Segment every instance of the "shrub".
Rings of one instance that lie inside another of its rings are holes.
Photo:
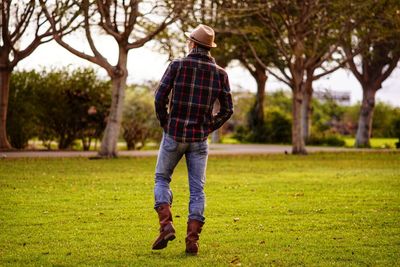
[[[397,149],[398,148],[399,150],[400,146],[400,117],[398,117],[392,121],[392,136],[398,138],[398,142],[395,143]]]
[[[109,83],[99,80],[93,69],[78,69],[71,72],[66,69],[61,70],[20,72],[14,72],[11,78],[8,119],[7,129],[11,143],[16,148],[24,148],[28,144],[28,140],[36,136],[43,142],[44,146],[49,149],[52,141],[57,140],[59,149],[69,148],[77,138],[81,139],[85,150],[89,150],[91,138],[99,138],[106,125],[105,120],[111,101]]]
[[[106,125],[105,120],[111,101],[109,86],[109,82],[100,81],[97,77],[93,69],[78,69],[71,72],[65,69],[56,71],[42,73],[41,86],[38,92],[38,104],[39,112],[38,116],[40,124],[39,133],[39,139],[46,143],[52,140],[57,140],[59,149],[70,148],[76,138],[82,139],[84,151],[90,149],[90,140],[93,138],[99,138]]]
[[[122,135],[127,145],[128,150],[141,149],[149,139],[158,140],[161,138],[162,130],[156,117],[154,109],[154,102],[153,95],[148,87],[128,87],[126,91],[122,124]]]
[[[312,145],[321,145],[332,146],[341,147],[345,145],[345,141],[342,139],[340,135],[333,133],[329,131],[326,131],[322,133],[312,133],[308,140],[307,139],[307,144]]]
[[[290,116],[278,108],[274,107],[270,107],[266,112],[265,121],[262,125],[253,126],[252,128],[243,126],[243,125],[237,127],[233,137],[242,142],[270,143],[289,143],[291,140],[291,121]],[[251,116],[249,113],[249,117],[251,120]]]
[[[243,125],[238,125],[240,126],[237,126],[233,135],[233,138],[238,140],[238,141],[243,143],[248,141],[250,139],[249,134],[250,136],[250,132],[248,128]]]
[[[291,142],[291,120],[290,115],[278,109],[271,109],[267,111],[265,124],[267,139],[270,143],[287,143]]]
[[[29,139],[33,138],[38,133],[37,122],[37,110],[35,102],[35,93],[40,87],[40,77],[38,73],[34,71],[22,71],[20,72],[14,72],[12,76],[11,75],[9,97],[7,119],[7,132],[11,145],[15,148],[20,149],[25,148],[28,144]]]

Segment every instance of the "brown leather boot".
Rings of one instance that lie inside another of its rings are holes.
[[[204,223],[197,220],[191,219],[190,218],[187,224],[187,236],[185,240],[186,242],[186,253],[189,254],[193,255],[197,255],[199,247],[198,242],[199,238],[199,234],[201,233]]]
[[[157,212],[159,217],[160,227],[160,234],[153,244],[152,247],[153,250],[159,250],[164,248],[167,247],[168,241],[171,241],[175,239],[175,230],[172,223],[172,215],[170,209],[170,205],[168,204],[163,204],[156,209]]]

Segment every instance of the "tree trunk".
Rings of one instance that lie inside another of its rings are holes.
[[[313,91],[312,86],[312,82],[308,81],[307,81],[305,86],[306,86],[302,103],[301,110],[302,116],[301,114],[302,124],[302,134],[305,144],[309,138],[311,133],[310,131],[312,120],[311,122],[312,110],[312,97]]]
[[[220,133],[220,129],[215,130],[213,133],[212,131],[211,138],[211,143],[216,144],[216,143],[220,143],[221,142]]]
[[[63,150],[71,148],[73,143],[75,139],[75,136],[71,135],[67,133],[61,135],[58,145],[58,149]]]
[[[305,148],[305,144],[302,132],[302,113],[301,111],[303,99],[303,94],[301,90],[297,89],[295,89],[294,91],[293,89],[292,108],[292,115],[293,119],[292,126],[292,153],[295,154],[307,154],[307,152]]]
[[[216,129],[218,130],[213,131],[211,135],[211,143],[215,144],[216,143],[220,143],[221,141],[220,133],[220,129]],[[214,102],[213,109],[213,114],[215,114],[219,112],[220,108],[220,104],[218,100]]]
[[[85,136],[81,137],[82,145],[84,151],[88,151],[90,150],[91,142],[91,137],[83,137]]]
[[[246,60],[242,60],[242,62],[249,71],[255,80],[257,84],[257,90],[255,100],[253,105],[251,108],[250,113],[248,117],[248,122],[249,128],[251,132],[252,138],[251,136],[252,141],[257,142],[265,142],[269,139],[266,135],[266,131],[264,117],[264,110],[265,90],[266,82],[268,77],[266,74],[266,69],[261,65],[257,63],[253,66],[248,64]]]
[[[10,70],[1,70],[0,73],[0,128],[0,150],[6,150],[11,149],[11,146],[7,138],[6,124],[7,114],[9,95],[9,88],[11,75],[12,71]]]
[[[257,84],[257,92],[255,105],[256,121],[256,125],[259,126],[263,126],[264,122],[264,106],[265,92],[265,88],[268,76],[265,73],[265,69],[263,68],[256,67],[256,77],[255,77]]]
[[[110,158],[117,156],[117,146],[119,135],[122,118],[123,106],[124,98],[125,94],[126,80],[126,75],[120,77],[112,77],[112,102],[109,115],[107,121],[107,125],[102,139],[101,146],[98,156]]]
[[[370,139],[372,131],[373,114],[375,105],[375,98],[376,90],[370,86],[366,85],[367,86],[363,86],[363,96],[358,123],[358,127],[356,135],[355,147],[361,148],[362,147],[370,147]]]

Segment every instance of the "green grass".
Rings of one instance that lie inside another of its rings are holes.
[[[371,147],[374,148],[396,148],[395,143],[398,142],[398,139],[394,138],[372,138],[370,139]],[[344,140],[346,144],[344,145],[347,147],[354,147],[355,142],[355,138],[349,137],[345,137]]]
[[[188,189],[184,162],[178,165],[171,184],[174,194],[173,215],[178,237],[163,251],[152,251],[150,247],[158,232],[157,216],[153,209],[153,173],[156,158],[122,158],[114,160],[62,159],[0,159],[0,265],[37,266],[115,265],[120,266],[231,266],[337,266],[400,266],[400,152],[385,153],[361,153],[315,154],[297,157],[290,155],[209,157],[206,190],[207,197],[206,220],[200,239],[200,254],[196,257],[187,257],[184,253],[184,239],[186,230]]]
[[[226,144],[240,144],[241,142],[235,138],[234,139],[233,135],[230,134],[222,136],[222,138],[221,143]]]

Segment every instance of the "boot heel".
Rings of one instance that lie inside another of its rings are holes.
[[[176,238],[175,233],[169,233],[171,234],[167,234],[164,238],[166,240],[171,241],[175,239]]]

